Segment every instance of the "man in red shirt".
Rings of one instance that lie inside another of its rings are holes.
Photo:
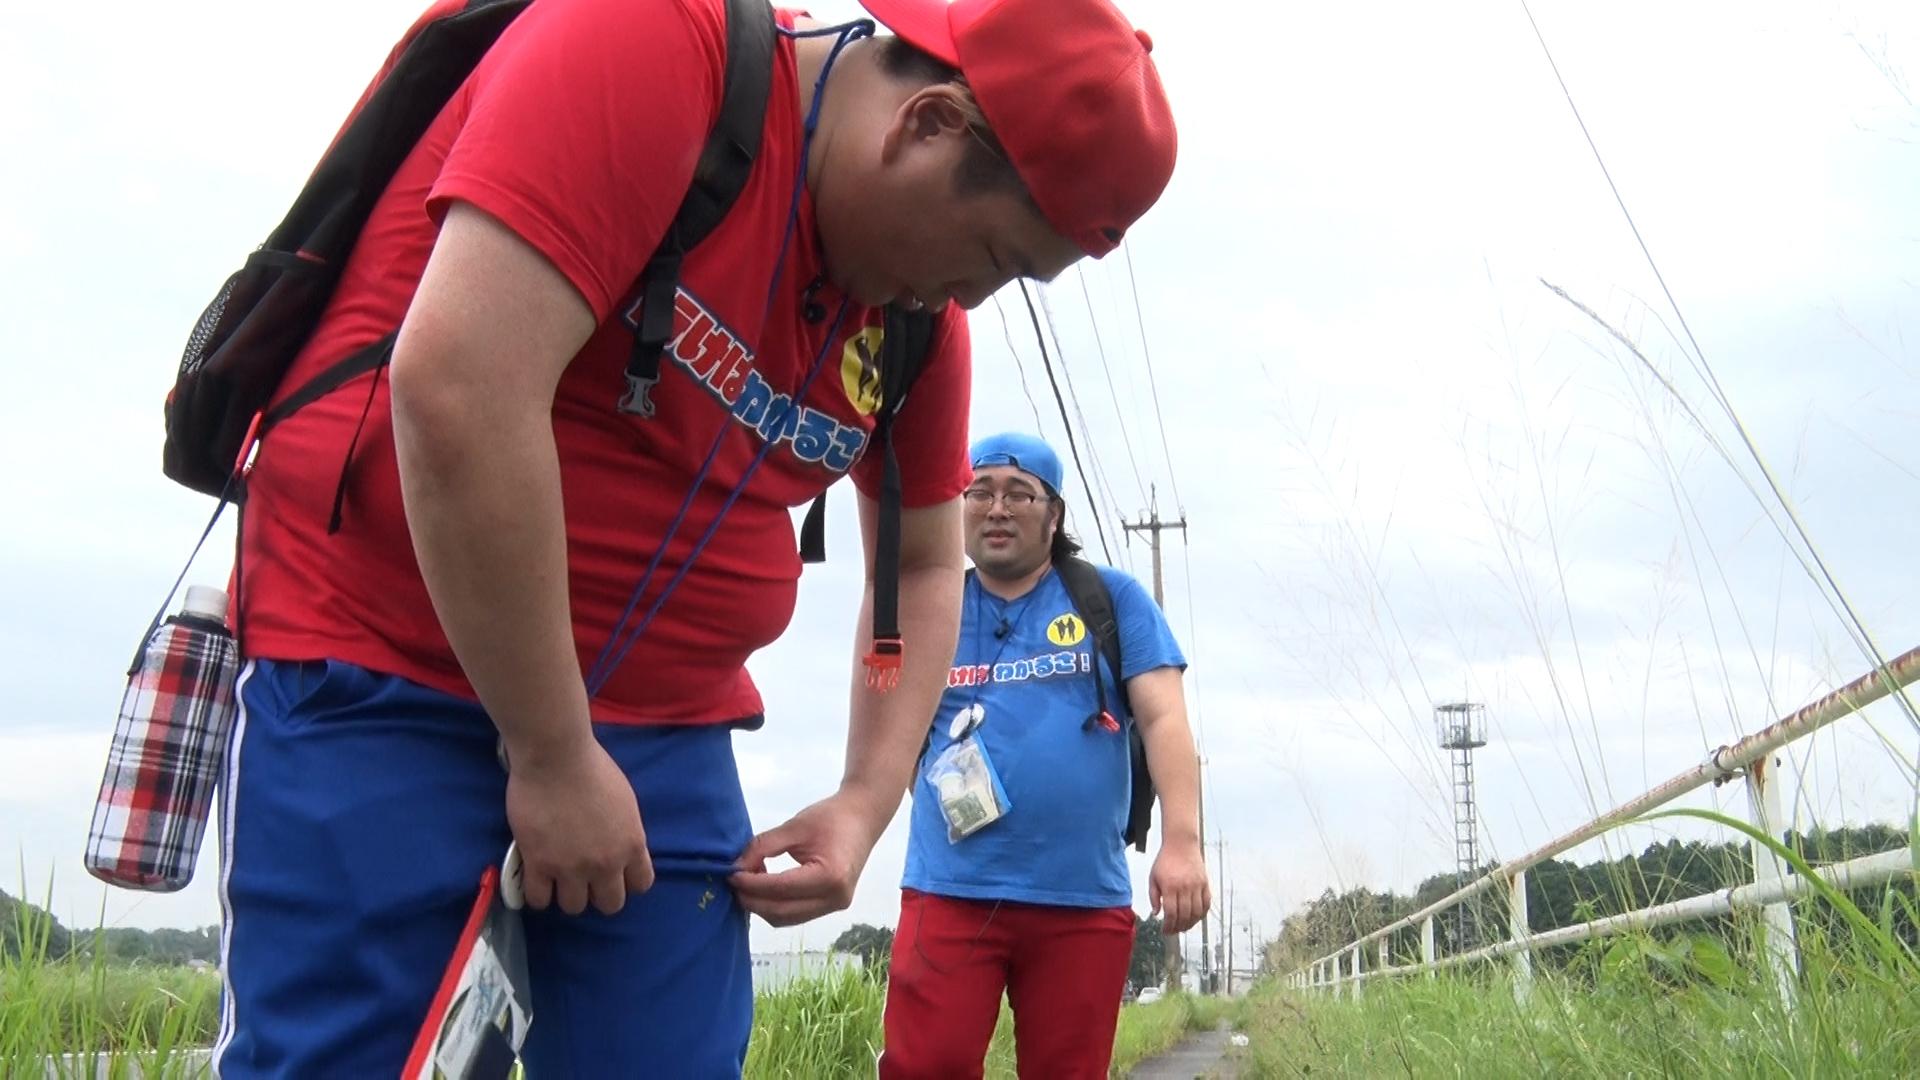
[[[895,39],[779,13],[771,95],[752,175],[724,222],[686,257],[651,415],[620,408],[631,338],[620,305],[674,216],[717,111],[727,42],[724,0],[537,0],[509,26],[402,165],[374,211],[287,388],[399,328],[387,377],[364,375],[290,416],[264,445],[250,478],[237,588],[249,661],[223,796],[224,1017],[215,1063],[225,1076],[390,1073],[404,1057],[483,869],[514,841],[524,861],[534,1022],[524,1056],[534,1075],[738,1073],[751,1020],[746,913],[784,926],[842,908],[907,785],[956,642],[970,370],[964,312],[1017,275],[1051,277],[1085,254],[1104,255],[1160,194],[1174,165],[1174,128],[1145,37],[1103,0],[864,0]],[[892,693],[870,692],[855,661],[846,765],[838,789],[770,832],[752,835],[731,753],[731,730],[759,726],[764,708],[743,663],[789,623],[799,569],[789,511],[851,473],[871,556],[881,456],[865,454],[878,404],[871,371],[887,303],[937,312],[931,351],[893,430],[902,483],[899,601],[905,655]],[[800,865],[769,874],[765,860],[783,853]]]

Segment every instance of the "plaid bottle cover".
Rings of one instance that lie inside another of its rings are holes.
[[[176,891],[190,881],[207,823],[216,782],[223,769],[236,707],[235,685],[240,662],[236,642],[223,623],[189,614],[170,618],[152,634],[128,682],[90,828],[85,860],[89,873],[113,885],[149,891]]]

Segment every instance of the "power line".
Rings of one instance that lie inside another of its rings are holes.
[[[1009,353],[1015,361],[1023,391],[1033,413],[1036,434],[1040,434],[1044,429],[1036,401],[1029,386],[1024,362],[1015,346],[1011,333],[1010,325],[996,292],[991,298],[999,317],[1004,339]]]
[[[1189,625],[1188,640],[1190,646],[1189,659],[1200,654],[1200,645],[1193,596],[1195,590],[1191,568],[1190,547],[1186,534],[1183,530],[1182,537],[1183,572],[1185,579],[1185,594]],[[1195,722],[1195,737],[1204,752],[1205,741],[1200,679],[1198,670],[1190,666],[1188,672],[1193,688],[1193,707],[1191,711]]]
[[[1077,389],[1050,302],[1050,292],[1044,285],[1036,286],[1040,314],[1060,362],[1060,371],[1066,386],[1066,395],[1078,419],[1079,429],[1087,438],[1087,458],[1096,490],[1088,492],[1095,514],[1111,514],[1117,522],[1124,518],[1090,422],[1077,393]],[[1104,509],[1096,500],[1104,496]]]
[[[1045,437],[1045,425],[1028,382],[1024,361],[1012,338],[1010,324],[996,292],[991,298],[999,317],[1004,339],[1010,355],[1014,358],[1020,376],[1022,388],[1033,415],[1035,433]],[[1100,509],[1089,492],[1088,502],[1089,512],[1098,519]],[[1067,420],[1063,411],[1062,420],[1064,426]],[[1055,348],[1059,348],[1056,335]],[[1096,461],[1096,476],[1099,469]]]
[[[1093,491],[1088,482],[1066,406],[1056,379],[1039,318],[1024,280],[1020,280],[1019,285],[1021,294],[1027,309],[1041,354],[1044,366],[1065,428],[1068,444],[1083,486],[1088,491],[1089,505],[1093,506]],[[1095,506],[1093,516],[1103,552],[1109,565],[1113,562],[1111,552],[1100,516]]]
[[[1123,240],[1121,247],[1125,258],[1142,351],[1154,405],[1154,410],[1170,480],[1177,507],[1183,507],[1184,503],[1179,490],[1158,392],[1154,366],[1152,362],[1145,329],[1143,312],[1139,300],[1136,280],[1129,245]]]
[[[1110,365],[1105,352],[1084,269],[1083,263],[1076,271],[1087,310],[1110,399],[1113,405],[1121,436],[1141,499],[1145,501],[1147,497],[1146,485],[1143,479],[1128,432],[1127,418],[1120,407]]]
[[[1066,354],[1050,302],[1050,292],[1043,284],[1037,287],[1039,309],[1048,334],[1060,359],[1060,369],[1067,388],[1067,396],[1078,419],[1080,430],[1088,436],[1087,452],[1093,477],[1106,501],[1106,510],[1119,519],[1119,503],[1107,474],[1086,413],[1078,396],[1071,369],[1066,360]]]

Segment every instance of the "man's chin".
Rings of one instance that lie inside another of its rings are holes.
[[[983,551],[977,554],[969,553],[969,557],[980,574],[999,580],[1011,581],[1022,577],[1033,568],[1015,564],[1016,561],[993,552]]]
[[[985,576],[997,578],[1004,576],[1004,568],[1002,560],[993,555],[986,552],[967,551],[968,558],[978,573]]]

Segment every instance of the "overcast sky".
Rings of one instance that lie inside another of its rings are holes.
[[[1043,290],[1062,348],[1056,359],[1116,563],[1151,578],[1145,540],[1117,528],[1149,506],[1189,527],[1164,539],[1166,606],[1193,663],[1187,688],[1206,757],[1208,839],[1223,839],[1238,921],[1270,936],[1284,913],[1328,887],[1409,888],[1454,860],[1446,762],[1434,742],[1431,704],[1464,696],[1487,705],[1492,741],[1477,757],[1487,855],[1520,855],[1867,669],[1869,661],[1742,438],[1750,438],[1866,632],[1889,657],[1920,643],[1920,516],[1920,15],[1911,3],[1535,3],[1533,14],[1706,362],[1703,368],[1625,222],[1519,5],[1172,3],[1135,1],[1126,10],[1149,31],[1181,125],[1181,165],[1162,203],[1118,253]],[[130,653],[210,507],[159,474],[160,406],[187,329],[215,287],[271,226],[415,4],[344,0],[317,9],[211,0],[167,8],[110,0],[106,8],[25,7],[0,45],[0,333],[8,375],[0,412],[5,518],[0,559],[0,888],[46,898],[69,925],[199,926],[218,919],[210,854],[191,888],[169,897],[108,890],[86,877],[79,856]],[[831,565],[808,571],[792,630],[751,664],[770,704],[766,730],[736,739],[756,825],[765,829],[832,788],[842,753],[858,552],[850,494],[835,491]],[[1913,804],[1916,726],[1889,702],[1792,749],[1787,795],[1800,825],[1903,820]],[[1061,423],[1017,292],[976,315],[975,434],[1018,427],[1061,440]],[[793,931],[755,927],[755,947],[822,946],[853,921],[891,923],[904,849],[904,812],[873,855],[852,910]],[[1638,848],[1674,829],[1665,824],[1576,850],[1582,861]],[[1645,363],[1542,283],[1544,278],[1639,344]],[[1077,479],[1070,525],[1100,554],[1093,514]],[[1742,808],[1737,784],[1685,804]],[[224,581],[230,544],[194,575]]]

